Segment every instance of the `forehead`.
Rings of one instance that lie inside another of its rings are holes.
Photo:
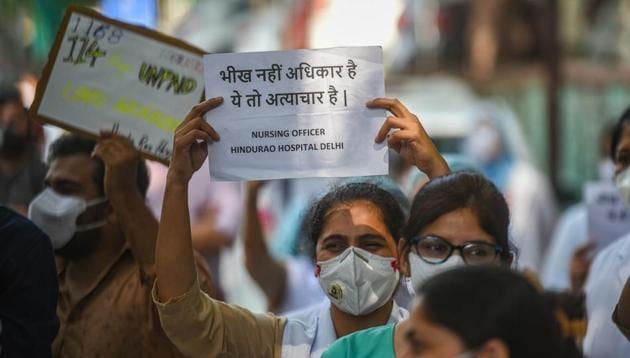
[[[96,165],[93,159],[91,159],[89,155],[81,153],[82,154],[73,154],[59,157],[52,161],[47,174],[47,180],[69,180],[81,183],[94,182],[93,175]]]
[[[368,201],[361,200],[348,203],[342,203],[336,205],[326,213],[324,225],[319,238],[325,238],[331,236],[343,236],[349,238],[354,238],[367,235],[375,235],[380,236],[391,242],[395,245],[394,239],[389,229],[385,223],[381,210],[374,204]]]
[[[369,227],[373,226],[387,230],[380,209],[374,204],[370,202],[361,200],[349,203],[341,203],[334,206],[327,212],[324,218],[325,222],[323,231],[332,227],[366,226]]]
[[[452,245],[460,245],[466,242],[473,241],[487,241],[493,243],[496,241],[490,235],[481,228],[477,217],[473,210],[469,208],[461,208],[444,214],[428,225],[418,233],[422,236],[427,235],[433,235],[441,237],[448,240]]]

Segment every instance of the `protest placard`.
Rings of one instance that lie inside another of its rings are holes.
[[[221,141],[209,145],[210,169],[212,180],[240,180],[321,177],[340,177],[388,174],[387,144],[374,144],[374,139],[385,118],[384,110],[366,109],[366,102],[377,97],[384,97],[384,76],[381,47],[356,47],[310,50],[299,50],[245,53],[214,54],[203,56],[207,97],[223,96],[225,102],[205,116],[221,137]]]
[[[630,209],[625,207],[616,187],[612,182],[602,181],[587,183],[584,188],[584,196],[587,208],[589,237],[597,243],[597,249],[601,249],[622,236],[630,232]]]
[[[134,26],[108,18],[88,8],[71,6],[67,10],[42,75],[31,111],[33,117],[69,130],[95,137],[102,130],[112,131],[130,138],[138,149],[150,158],[167,162],[171,155],[174,130],[191,108],[201,100],[203,89],[203,76],[202,51],[179,40],[139,26]]]

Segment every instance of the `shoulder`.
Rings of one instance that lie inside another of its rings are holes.
[[[302,326],[307,327],[311,326],[316,325],[320,312],[325,309],[328,309],[330,303],[324,302],[303,309],[294,311],[287,314],[287,324]]]
[[[630,256],[630,233],[610,244],[597,254],[594,259],[591,267],[586,287],[587,291],[594,289],[603,285],[621,285],[625,280],[626,275],[629,268],[628,264]],[[613,277],[620,279],[612,280]]]
[[[52,253],[52,246],[46,235],[32,222],[23,216],[3,206],[0,206],[0,233],[2,252],[7,252],[8,247],[22,251],[28,251],[38,247],[48,248]]]
[[[388,339],[393,336],[395,324],[391,324],[370,328],[363,330],[359,331],[342,338],[345,339],[359,341],[363,339],[370,341],[375,340],[379,340]]]
[[[604,261],[608,261],[608,259],[614,257],[627,258],[630,254],[630,234],[627,234],[622,237],[618,239],[614,242],[610,244],[601,251],[596,255],[594,260],[594,264],[598,262]]]
[[[327,350],[323,357],[369,357],[376,353],[383,353],[383,348],[393,344],[394,324],[390,324],[383,326],[375,327],[359,331],[339,339]]]
[[[322,332],[320,325],[320,317],[329,306],[324,303],[312,306],[302,310],[297,311],[287,314],[286,318],[286,322],[283,333],[283,346],[312,346],[318,334]]]

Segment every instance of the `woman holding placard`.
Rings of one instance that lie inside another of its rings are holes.
[[[392,298],[399,279],[396,244],[403,215],[395,200],[385,191],[373,185],[362,183],[349,184],[334,190],[325,196],[313,208],[310,235],[316,245],[319,281],[333,304],[324,312],[305,312],[296,318],[282,318],[267,314],[255,314],[239,307],[228,305],[210,298],[199,290],[192,261],[192,251],[187,203],[187,182],[207,157],[207,142],[220,140],[219,135],[203,118],[204,113],[222,104],[222,98],[214,98],[195,106],[175,132],[174,151],[169,170],[159,231],[156,255],[157,279],[153,294],[165,332],[184,354],[195,356],[214,356],[225,354],[236,356],[319,356],[337,338],[362,329],[399,321],[406,316],[406,311],[396,306]],[[396,100],[378,99],[368,102],[368,108],[386,108],[395,115],[388,118],[376,137],[377,142],[387,141],[406,158],[432,177],[448,174],[448,167],[415,116]],[[391,128],[398,130],[387,136]]]

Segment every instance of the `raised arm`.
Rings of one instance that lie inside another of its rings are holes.
[[[204,120],[203,115],[208,111],[218,106],[223,102],[223,98],[212,98],[200,104],[196,105],[177,128],[175,132],[173,151],[168,172],[160,223],[157,236],[156,255],[157,290],[158,298],[163,302],[186,293],[194,282],[196,275],[191,237],[190,220],[188,206],[188,183],[194,172],[200,168],[207,156],[207,147],[209,140],[218,141],[219,137],[212,127]]]
[[[283,302],[284,294],[286,287],[287,276],[286,267],[281,263],[273,259],[268,250],[263,233],[257,210],[257,204],[258,192],[263,183],[259,182],[249,182],[247,185],[245,208],[245,214],[243,218],[243,229],[244,241],[245,263],[246,268],[252,277],[265,294],[269,302],[268,307],[270,311],[275,311]]]
[[[446,162],[437,149],[429,136],[426,132],[417,116],[410,112],[398,99],[382,98],[376,98],[366,104],[368,108],[378,108],[387,110],[394,116],[388,116],[386,120],[376,136],[375,141],[380,143],[387,139],[389,145],[401,155],[405,160],[414,165],[423,172],[431,179],[437,177],[450,173],[450,170]],[[389,134],[391,129],[397,130]]]
[[[107,198],[114,209],[124,234],[139,265],[143,268],[145,273],[152,272],[155,261],[155,245],[158,226],[157,221],[147,206],[143,195],[137,186],[138,166],[140,159],[139,153],[128,139],[111,133],[102,133],[93,155],[100,158],[105,166],[104,188]]]

